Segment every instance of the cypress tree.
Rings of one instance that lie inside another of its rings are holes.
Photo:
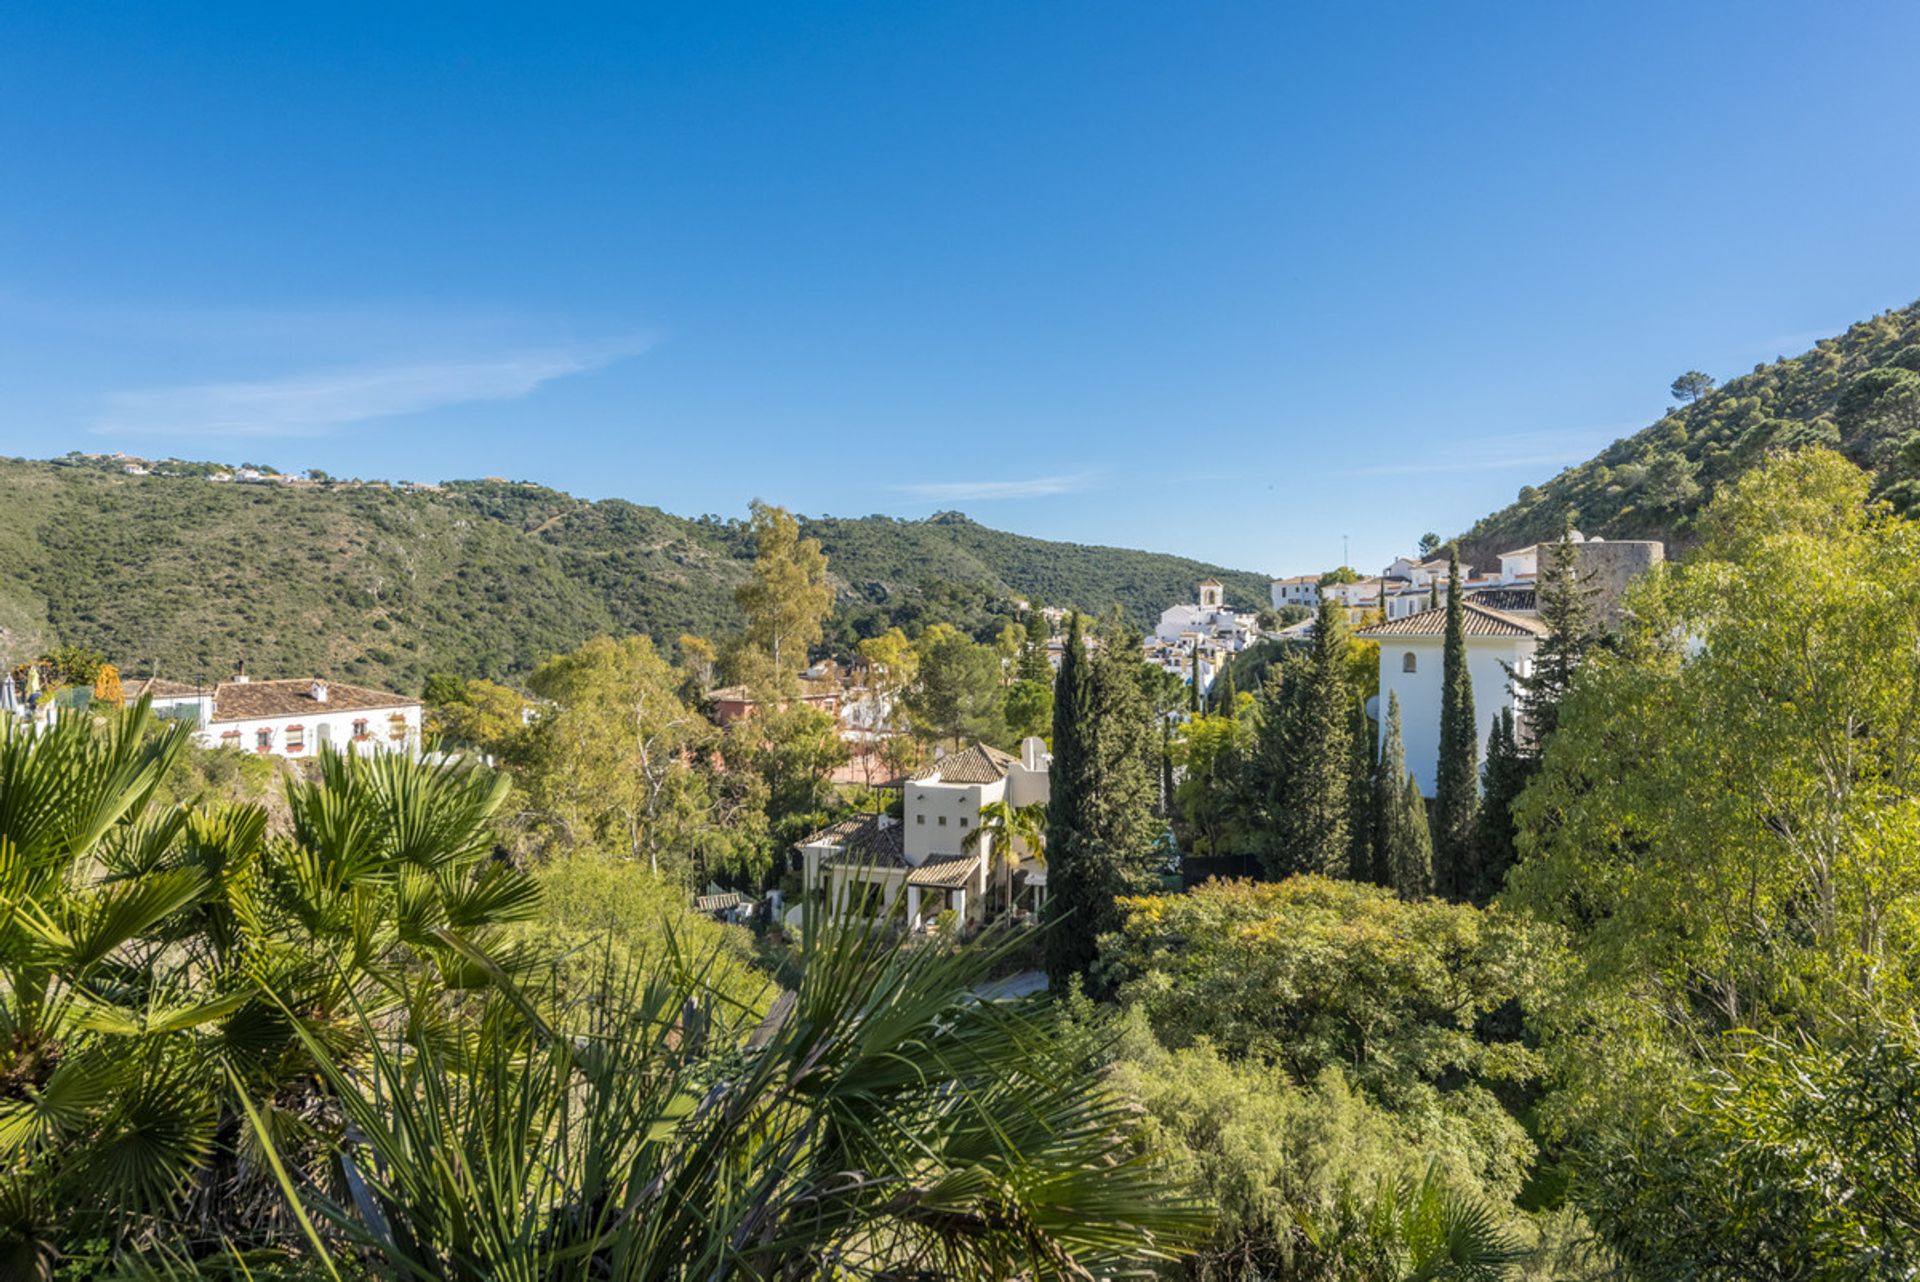
[[[1390,857],[1392,887],[1401,898],[1411,900],[1426,898],[1434,892],[1434,849],[1429,827],[1427,806],[1413,774],[1406,774],[1399,807],[1394,823],[1393,846]]]
[[[1345,609],[1331,599],[1322,601],[1297,700],[1291,702],[1285,745],[1283,866],[1269,870],[1283,876],[1296,872],[1344,876],[1351,860],[1350,822],[1351,802],[1350,775],[1353,769],[1352,724],[1345,659],[1348,633]]]
[[[1500,892],[1515,858],[1516,827],[1511,808],[1533,774],[1533,765],[1521,751],[1516,740],[1514,718],[1511,709],[1503,709],[1492,721],[1483,771],[1483,791],[1475,829],[1474,883],[1468,890],[1474,902],[1484,904]]]
[[[1092,800],[1090,793],[1091,762],[1087,736],[1091,733],[1092,689],[1080,619],[1077,612],[1072,618],[1055,686],[1048,812],[1049,895],[1043,916],[1049,928],[1046,933],[1046,969],[1056,990],[1063,991],[1067,979],[1085,964],[1075,940],[1082,923],[1062,921],[1081,906],[1082,861],[1087,854]]]
[[[1233,664],[1230,660],[1223,664],[1216,683],[1219,692],[1216,706],[1219,714],[1231,717],[1235,715],[1236,691],[1233,676]]]
[[[1374,878],[1373,855],[1372,791],[1375,736],[1360,693],[1356,690],[1350,698],[1350,756],[1347,774],[1348,802],[1349,850],[1347,876],[1357,882],[1372,882]]]
[[[1467,652],[1458,550],[1450,555],[1443,668],[1443,685],[1436,781],[1433,840],[1436,884],[1441,894],[1453,898],[1466,898],[1475,882],[1471,869],[1479,767],[1478,735]]]
[[[1241,775],[1241,804],[1246,816],[1250,843],[1268,876],[1276,879],[1292,873],[1293,848],[1289,833],[1288,792],[1296,724],[1300,720],[1302,696],[1307,687],[1308,660],[1291,649],[1269,668],[1259,696],[1253,746],[1243,765]]]
[[[1190,665],[1189,711],[1197,716],[1203,708],[1200,674],[1200,649],[1196,642],[1191,654]]]
[[[1048,815],[1049,889],[1046,948],[1049,978],[1061,988],[1072,975],[1086,976],[1095,957],[1097,938],[1121,924],[1115,896],[1145,893],[1154,889],[1153,846],[1158,831],[1152,814],[1153,713],[1145,689],[1150,670],[1132,645],[1105,644],[1094,657],[1082,654],[1077,624],[1069,640],[1073,675],[1063,666],[1056,693],[1054,762]],[[1063,770],[1061,751],[1064,730],[1069,759]]]
[[[1374,765],[1372,785],[1373,837],[1372,879],[1381,886],[1394,886],[1393,853],[1403,803],[1404,781],[1407,775],[1397,693],[1389,693],[1385,723],[1380,750]]]

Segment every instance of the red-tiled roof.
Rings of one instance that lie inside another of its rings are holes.
[[[1495,638],[1539,638],[1548,635],[1548,629],[1534,619],[1512,614],[1475,603],[1462,594],[1464,634],[1468,637]],[[1446,629],[1446,610],[1442,608],[1423,612],[1362,629],[1354,635],[1367,639],[1398,637],[1444,637]]]
[[[273,718],[340,711],[396,710],[420,705],[418,699],[378,690],[334,682],[324,682],[327,694],[325,701],[315,698],[316,681],[312,679],[228,681],[220,683],[215,692],[213,723]]]
[[[1019,758],[985,744],[976,744],[966,750],[943,757],[911,776],[914,781],[953,784],[988,784],[1004,778],[1011,766],[1018,764]]]

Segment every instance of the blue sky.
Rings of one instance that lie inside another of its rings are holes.
[[[707,4],[672,6],[14,5],[0,13],[0,453],[118,449],[412,479],[499,474],[696,513],[740,514],[755,495],[811,513],[922,515],[948,507],[1023,533],[1163,549],[1280,574],[1352,559],[1373,567],[1430,529],[1449,533],[1660,413],[1671,377],[1692,366],[1725,378],[1920,294],[1920,138],[1911,127],[1920,7],[1907,4]]]

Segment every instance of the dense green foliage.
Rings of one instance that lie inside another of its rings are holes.
[[[523,676],[548,657],[598,635],[639,632],[670,648],[681,634],[728,635],[744,626],[733,592],[747,579],[756,543],[747,522],[683,518],[620,500],[588,502],[533,484],[475,480],[417,492],[348,483],[294,486],[208,482],[182,463],[179,476],[128,476],[113,461],[71,457],[50,462],[0,459],[0,557],[10,569],[0,585],[0,657],[27,658],[63,641],[104,651],[126,671],[190,681],[223,679],[243,658],[254,673],[320,674],[413,692],[433,670],[497,680]],[[1265,601],[1265,579],[1171,556],[1049,542],[987,529],[955,513],[919,521],[884,518],[802,520],[801,534],[818,539],[831,560],[840,612],[829,644],[849,654],[854,641],[898,621],[913,630],[940,620],[988,637],[1015,614],[1015,596],[1101,611],[1117,601],[1141,624],[1210,575],[1248,606]]]
[[[1858,323],[1800,355],[1763,364],[1713,390],[1690,375],[1673,388],[1680,403],[1659,421],[1542,485],[1524,487],[1517,502],[1477,523],[1461,540],[1463,557],[1477,565],[1510,548],[1553,539],[1570,519],[1585,533],[1617,538],[1654,537],[1690,543],[1695,536],[1695,516],[1706,502],[1774,450],[1827,444],[1873,475],[1874,490],[1910,512],[1920,500],[1920,450],[1913,447],[1920,426],[1920,302]]]
[[[1071,625],[1068,646],[1056,686],[1052,767],[1047,818],[1049,893],[1043,918],[1051,928],[1046,936],[1046,968],[1052,982],[1060,988],[1091,970],[1097,937],[1119,923],[1118,897],[1148,890],[1154,878],[1153,847],[1159,829],[1152,814],[1161,737],[1154,724],[1146,686],[1155,673],[1130,646],[1109,641],[1089,654],[1082,647],[1078,620]]]
[[[1482,1244],[1539,1236],[1513,1203],[1535,1161],[1534,1145],[1512,1107],[1534,1090],[1541,1062],[1498,1014],[1552,977],[1550,937],[1510,915],[1432,900],[1408,903],[1379,888],[1317,877],[1296,877],[1280,883],[1214,882],[1186,894],[1127,899],[1123,926],[1101,942],[1101,976],[1114,988],[1127,1031],[1113,1075],[1147,1107],[1176,1156],[1182,1155],[1220,1204],[1214,1243],[1191,1267],[1198,1278],[1395,1279],[1422,1276],[1392,1214],[1410,1184],[1426,1183],[1481,1219]],[[1494,1250],[1480,1272],[1439,1270],[1428,1277],[1513,1276]]]
[[[644,863],[570,851],[530,876],[501,855],[494,821],[507,787],[491,770],[389,757],[319,757],[309,778],[286,777],[284,825],[253,805],[180,806],[158,802],[185,730],[159,731],[139,708],[100,720],[74,714],[43,735],[0,730],[0,1272],[10,1278],[174,1277],[619,1280],[786,1276],[1081,1277],[1177,1256],[1204,1228],[1207,1214],[1168,1176],[1128,1104],[1087,1069],[1106,1052],[1045,1003],[972,999],[997,957],[986,948],[912,948],[867,932],[808,931],[783,992],[750,963],[740,932],[699,920]]]
[[[1812,449],[1775,457],[1721,493],[1703,513],[1695,556],[1644,578],[1630,594],[1630,622],[1615,645],[1592,653],[1566,695],[1537,777],[1514,807],[1520,854],[1504,902],[1567,928],[1577,962],[1568,984],[1534,1015],[1558,1074],[1546,1113],[1580,1158],[1572,1191],[1644,1277],[1905,1277],[1916,1246],[1912,1211],[1882,1198],[1889,1166],[1912,1161],[1891,1132],[1868,1136],[1864,1121],[1883,1107],[1887,1127],[1910,1127],[1914,957],[1920,956],[1920,820],[1914,771],[1920,763],[1920,524],[1867,505],[1871,478],[1830,450]],[[1682,1203],[1694,1218],[1661,1220]]]

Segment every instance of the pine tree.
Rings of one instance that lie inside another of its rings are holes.
[[[1510,673],[1517,700],[1523,710],[1525,738],[1529,755],[1537,755],[1557,727],[1559,707],[1572,683],[1575,673],[1595,642],[1591,605],[1592,591],[1579,567],[1579,545],[1573,542],[1569,523],[1555,543],[1542,550],[1540,579],[1537,588],[1540,619],[1549,632],[1536,648],[1528,673]]]
[[[1050,629],[1039,607],[1035,606],[1030,611],[1026,625],[1026,641],[1020,660],[1020,679],[1039,683],[1050,683],[1054,676],[1048,656],[1048,644],[1050,640]]]
[[[1397,693],[1389,693],[1386,717],[1380,750],[1374,765],[1372,784],[1373,840],[1372,879],[1381,886],[1393,886],[1393,854],[1403,802],[1404,782],[1407,774]]]
[[[1148,671],[1132,645],[1107,644],[1091,658],[1084,653],[1076,621],[1056,689],[1053,764],[1048,819],[1049,897],[1047,907],[1046,961],[1050,979],[1062,990],[1070,977],[1089,973],[1098,938],[1121,924],[1115,896],[1144,893],[1153,888],[1153,846],[1157,831],[1152,809],[1155,739],[1145,681]]]
[[[1514,861],[1516,828],[1511,807],[1534,774],[1532,763],[1521,751],[1516,740],[1514,718],[1510,709],[1503,709],[1492,721],[1483,771],[1483,791],[1474,834],[1474,883],[1467,891],[1476,904],[1489,902],[1504,886],[1507,873]]]
[[[1443,685],[1435,795],[1433,840],[1436,884],[1441,894],[1453,898],[1466,898],[1475,880],[1471,870],[1479,765],[1478,735],[1466,642],[1458,550],[1450,555],[1443,662]]]
[[[1427,805],[1411,772],[1406,775],[1399,808],[1394,822],[1393,847],[1390,855],[1392,887],[1401,898],[1409,900],[1425,899],[1434,892],[1434,849],[1429,827]]]

